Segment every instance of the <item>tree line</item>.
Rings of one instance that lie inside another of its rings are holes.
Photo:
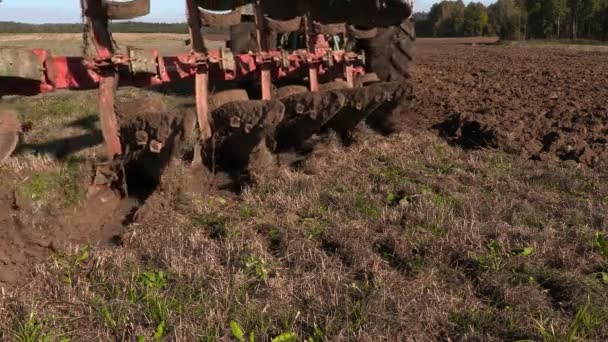
[[[498,0],[493,4],[486,6],[481,3],[472,2],[465,6],[462,0],[454,1],[444,0],[433,5],[429,12],[415,13],[417,36],[436,37],[496,35],[503,39],[587,39],[608,40],[608,0]]]

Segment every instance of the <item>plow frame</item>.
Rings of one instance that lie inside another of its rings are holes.
[[[212,121],[209,108],[210,90],[227,82],[255,84],[259,87],[262,100],[271,100],[273,96],[273,81],[282,79],[307,80],[310,92],[319,92],[321,83],[342,80],[347,88],[354,88],[357,77],[365,74],[365,54],[332,49],[324,34],[315,31],[315,24],[310,15],[304,16],[302,22],[307,48],[293,51],[269,49],[265,34],[269,22],[264,15],[261,0],[253,3],[258,51],[236,55],[228,49],[210,50],[206,47],[203,31],[203,15],[195,0],[185,0],[187,20],[191,44],[190,52],[174,56],[161,56],[157,50],[144,50],[128,47],[126,53],[118,50],[112,37],[109,25],[110,19],[128,19],[146,14],[150,8],[150,0],[133,0],[129,2],[117,2],[105,0],[81,0],[84,22],[86,33],[91,39],[95,52],[93,56],[70,57],[62,56],[53,57],[48,50],[37,49],[26,52],[36,65],[13,78],[0,80],[0,96],[7,94],[31,95],[53,91],[57,89],[86,89],[99,88],[99,116],[107,157],[112,160],[123,152],[115,107],[115,95],[117,87],[125,85],[144,87],[166,84],[193,78],[195,87],[196,110],[200,137],[203,141],[212,135]],[[18,81],[24,78],[29,80],[25,83]]]

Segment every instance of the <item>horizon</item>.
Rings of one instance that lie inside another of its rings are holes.
[[[3,0],[0,4],[0,21],[7,21],[30,24],[71,24],[81,22],[79,0],[62,0],[60,4],[49,5],[47,1],[41,0]],[[186,22],[185,13],[185,6],[176,6],[172,3],[166,1],[156,0],[152,0],[151,11],[149,15],[138,18],[131,21],[147,23],[182,23]],[[415,2],[414,9],[415,12],[428,12],[433,4],[440,1],[428,0]],[[492,1],[483,0],[482,3],[487,4]],[[466,4],[472,1],[465,1]],[[44,17],[40,15],[44,12]]]

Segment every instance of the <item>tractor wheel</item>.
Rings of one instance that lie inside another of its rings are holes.
[[[359,49],[364,51],[366,55],[367,65],[367,71],[375,73],[382,82],[402,81],[411,78],[411,68],[413,64],[414,53],[415,31],[413,19],[408,19],[399,25],[385,28],[379,28],[376,36],[369,39],[358,39],[357,44]]]

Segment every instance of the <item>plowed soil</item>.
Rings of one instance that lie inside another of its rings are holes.
[[[607,135],[608,131],[608,76],[608,53],[600,48],[591,52],[555,46],[538,46],[516,45],[503,46],[476,44],[470,40],[421,40],[417,46],[419,57],[416,74],[416,86],[417,100],[414,105],[415,118],[408,118],[410,127],[437,129],[442,136],[465,148],[495,148],[536,160],[571,160],[591,166],[608,161]]]

